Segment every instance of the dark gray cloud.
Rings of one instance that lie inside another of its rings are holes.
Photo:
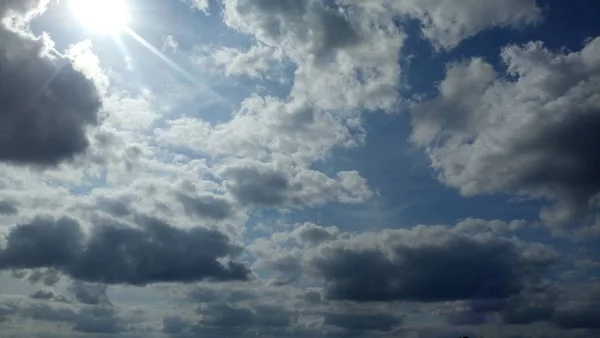
[[[598,308],[598,304],[585,304],[582,306],[575,306],[568,308],[558,309],[550,321],[559,328],[568,329],[593,329],[600,330],[600,309]]]
[[[254,205],[270,207],[284,207],[297,209],[308,206],[321,205],[329,202],[358,203],[365,201],[373,195],[365,181],[357,171],[348,171],[338,172],[335,177],[330,177],[318,171],[292,166],[277,167],[270,163],[261,162],[245,159],[223,167],[220,171],[220,175],[225,181],[223,185],[234,198],[238,202],[243,205]]]
[[[313,59],[318,62],[326,61],[339,49],[359,43],[362,37],[348,18],[335,9],[324,6],[320,1],[308,0],[229,0],[224,1],[226,14],[225,19],[229,24],[247,33],[256,35],[259,39],[271,44],[289,45],[293,49],[307,48]],[[296,44],[296,41],[303,41],[303,44]]]
[[[202,303],[220,302],[235,303],[247,300],[252,300],[256,299],[260,296],[251,290],[235,289],[229,288],[225,290],[221,289],[216,289],[204,287],[198,287],[186,293],[186,299],[193,302]]]
[[[384,301],[403,300],[429,302],[468,299],[490,299],[505,298],[517,294],[526,286],[537,281],[556,258],[555,253],[548,248],[541,249],[533,247],[535,254],[526,253],[529,249],[516,242],[497,237],[462,234],[456,230],[442,227],[419,227],[409,230],[390,230],[376,236],[363,235],[347,240],[338,240],[319,248],[317,252],[308,254],[308,268],[326,281],[325,294],[329,300]]]
[[[181,334],[191,326],[183,319],[179,317],[175,316],[169,316],[164,318],[163,319],[163,325],[162,332],[168,334]]]
[[[85,129],[98,123],[98,113],[101,107],[101,99],[93,82],[75,69],[69,60],[53,50],[47,36],[35,38],[24,33],[16,33],[1,25],[0,30],[0,134],[2,138],[0,145],[0,161],[5,161],[22,164],[53,165],[85,151],[89,144]],[[10,1],[0,4],[0,17],[14,9],[22,14],[41,1],[28,1],[22,2]]]
[[[232,328],[251,326],[255,321],[255,316],[253,312],[250,308],[233,306],[226,304],[210,304],[202,307],[198,309],[198,313],[203,315],[203,317],[200,323],[207,326],[225,327]]]
[[[125,331],[126,326],[123,320],[119,318],[119,317],[115,310],[111,308],[99,307],[95,307],[91,308],[83,308],[78,312],[74,322],[73,331],[79,332],[90,333],[115,334]]]
[[[548,50],[539,41],[520,46],[508,46],[502,50],[501,56],[509,72],[503,75],[496,73],[491,65],[480,59],[449,65],[445,78],[439,86],[440,96],[418,106],[413,112],[413,126],[412,141],[427,148],[434,168],[438,170],[440,180],[449,186],[458,188],[465,195],[493,193],[506,193],[536,198],[545,198],[558,202],[554,207],[542,209],[541,217],[549,223],[562,223],[584,215],[589,209],[597,206],[595,198],[600,191],[600,158],[596,150],[600,144],[600,137],[596,131],[600,125],[600,105],[596,99],[599,93],[600,63],[597,51],[600,46],[600,38],[592,39],[580,52],[554,53]]]
[[[63,307],[55,307],[45,303],[40,303],[36,304],[31,304],[23,307],[19,312],[21,316],[37,320],[56,322],[69,322],[74,321],[77,317],[77,313],[73,310],[69,308]]]
[[[501,317],[504,323],[514,325],[526,325],[537,322],[547,321],[553,316],[556,304],[555,305],[556,300],[549,291],[544,293],[535,295],[526,295],[507,300],[500,311]]]
[[[264,169],[254,166],[236,167],[229,169],[225,172],[224,176],[231,179],[229,189],[238,201],[243,204],[254,204],[270,206],[277,206],[285,204],[293,191],[301,190],[302,186],[293,186],[285,173],[271,170]]]
[[[99,197],[96,202],[98,208],[104,211],[113,216],[118,217],[123,217],[131,214],[133,210],[132,209],[130,204],[131,202],[128,197],[111,198],[103,197]]]
[[[0,304],[0,310],[5,309],[4,316],[16,316],[35,320],[71,324],[73,332],[108,334],[115,334],[124,332],[130,320],[122,319],[114,308],[93,306],[76,309],[64,305],[58,306],[52,303],[23,303],[18,301]]]
[[[77,301],[87,305],[111,305],[110,301],[107,294],[107,285],[86,283],[79,281],[74,281],[69,288],[69,292],[71,292]]]
[[[249,278],[249,270],[245,265],[231,261],[223,264],[216,259],[237,256],[241,250],[231,243],[228,237],[220,232],[204,228],[178,229],[155,218],[137,217],[138,228],[134,228],[114,223],[96,224],[89,236],[84,236],[81,227],[75,220],[64,218],[58,220],[38,218],[30,223],[16,226],[8,233],[6,248],[0,252],[0,269],[51,268],[62,272],[74,279],[90,282],[108,284],[128,284],[141,285],[164,282],[188,282],[204,280],[244,280]]]
[[[327,241],[333,240],[336,236],[338,232],[337,228],[333,227],[329,228],[322,227],[311,223],[305,223],[300,226],[292,231],[291,235],[301,244],[306,245],[318,245],[323,243]]]
[[[205,327],[226,328],[237,328],[239,329],[253,327],[288,327],[294,322],[296,317],[294,313],[289,311],[282,307],[267,305],[258,305],[250,306],[232,305],[224,303],[205,304],[198,308],[197,312],[203,316],[198,324]]]
[[[307,291],[300,296],[300,300],[301,299],[309,303],[316,304],[320,303],[322,300],[322,296],[320,292],[314,291]]]
[[[54,298],[55,296],[54,292],[51,290],[45,290],[41,289],[43,290],[38,290],[31,294],[30,297],[30,298],[35,299],[48,300]]]
[[[324,316],[324,324],[350,330],[369,331],[389,331],[396,327],[400,326],[403,322],[403,318],[383,313],[377,313],[362,314],[336,313],[326,313]]]
[[[177,197],[182,204],[185,212],[188,216],[200,218],[208,218],[216,220],[222,220],[232,216],[234,211],[232,203],[225,198],[214,195],[198,196],[191,196],[184,194],[178,194]]]
[[[462,311],[458,312],[455,312],[448,315],[446,319],[450,324],[459,326],[468,325],[481,325],[486,323],[487,319],[485,314],[468,311]]]
[[[11,215],[13,215],[18,213],[18,210],[14,203],[7,201],[0,201],[0,214]]]
[[[36,284],[40,282],[47,286],[52,286],[56,284],[60,279],[60,275],[58,271],[51,269],[35,269],[27,276],[27,280],[32,284]]]

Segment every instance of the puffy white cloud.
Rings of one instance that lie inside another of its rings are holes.
[[[390,19],[396,16],[407,16],[420,21],[423,35],[437,47],[448,49],[455,47],[463,40],[473,36],[482,31],[496,27],[505,27],[520,28],[540,22],[542,11],[536,0],[490,0],[486,1],[470,0],[340,0],[343,4],[361,7],[374,15],[378,15],[383,19]]]
[[[294,100],[289,102],[273,97],[261,97],[254,95],[244,100],[239,110],[230,121],[212,126],[203,120],[191,118],[185,118],[171,121],[168,130],[157,129],[155,133],[160,140],[178,146],[185,146],[193,150],[215,156],[232,156],[242,158],[251,158],[266,159],[275,154],[288,157],[300,163],[310,163],[327,155],[334,146],[351,147],[363,142],[361,131],[330,112],[326,112],[306,101]]]
[[[413,110],[413,132],[410,139],[416,144],[426,148],[434,169],[438,171],[440,180],[449,186],[458,188],[464,196],[500,192],[536,198],[545,198],[558,202],[553,208],[541,210],[543,219],[549,222],[560,223],[581,215],[595,205],[595,198],[600,190],[597,172],[600,162],[595,150],[600,141],[596,132],[600,119],[600,102],[598,94],[600,79],[600,37],[588,42],[581,51],[568,53],[548,51],[541,42],[507,46],[502,51],[501,56],[507,68],[507,74],[499,74],[485,61],[477,58],[449,65],[444,79],[439,86],[439,97],[421,103]]]
[[[224,0],[225,21],[229,26],[254,37],[261,43],[279,48],[297,65],[292,96],[304,100],[309,100],[326,109],[337,109],[346,110],[365,109],[374,110],[378,109],[391,110],[395,108],[398,101],[397,94],[400,72],[398,57],[405,37],[391,21],[380,21],[361,12],[345,11],[335,6],[329,7],[318,1],[310,0],[290,1],[238,0]]]

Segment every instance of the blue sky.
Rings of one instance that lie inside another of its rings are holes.
[[[600,92],[600,5],[590,0],[361,0],[8,0],[0,5],[0,137],[0,249],[0,337],[194,337],[198,336],[335,337],[596,337],[599,333],[599,200]]]

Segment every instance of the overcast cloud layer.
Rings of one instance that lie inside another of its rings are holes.
[[[1,1],[0,7],[0,336],[12,338],[101,337],[130,338],[255,337],[596,337],[600,335],[599,240],[600,152],[600,27],[595,22],[599,7],[579,0],[569,4],[555,0],[179,0],[124,0],[130,14],[129,30],[113,35],[89,29],[62,0]],[[99,9],[93,14],[109,24],[119,13],[102,14]]]

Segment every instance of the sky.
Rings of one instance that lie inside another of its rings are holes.
[[[425,338],[468,337],[502,338],[599,337],[600,329],[600,89],[600,2],[587,0],[0,0],[0,336],[4,338],[149,338],[238,337],[308,338],[377,337]]]

